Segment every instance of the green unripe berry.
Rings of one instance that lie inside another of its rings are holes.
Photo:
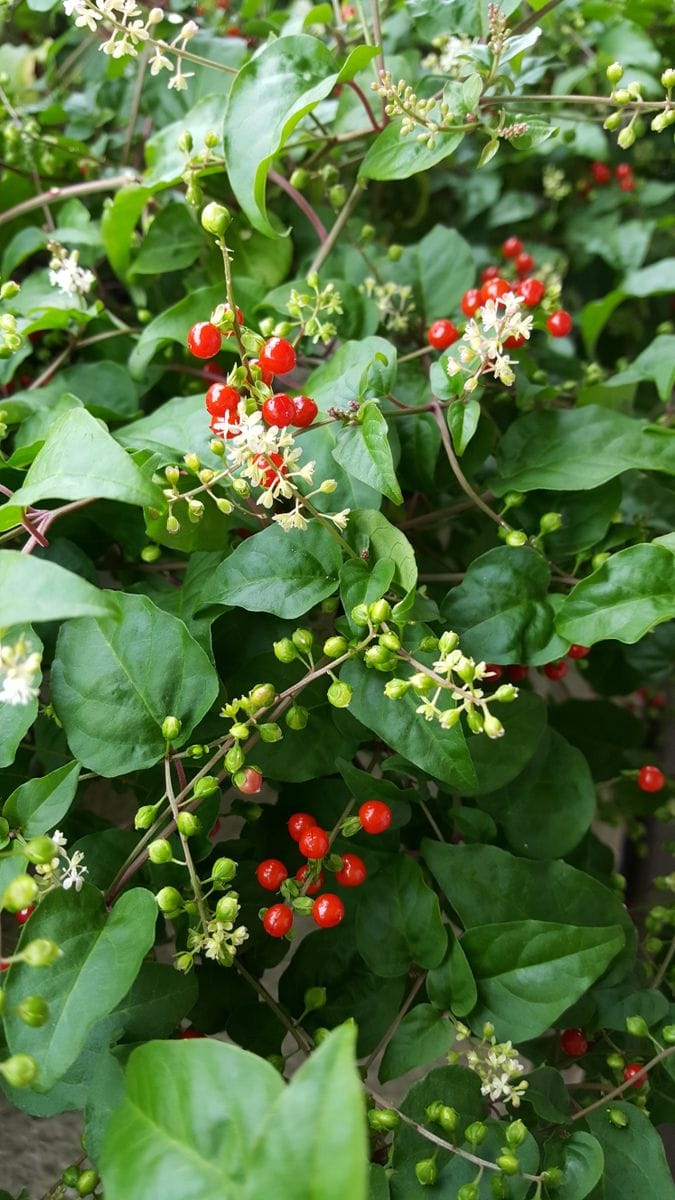
[[[311,177],[309,171],[304,168],[296,168],[292,173],[290,177],[289,184],[298,190],[303,190],[309,183]]]
[[[198,817],[192,812],[184,811],[179,813],[176,821],[177,829],[182,836],[188,838],[198,834],[202,829],[202,824]]]
[[[3,894],[0,907],[12,912],[16,912],[31,905],[38,893],[37,883],[33,877],[24,874],[18,876],[8,884]]]
[[[268,744],[272,744],[277,742],[283,738],[283,731],[277,722],[270,722],[258,725],[258,732],[262,741]]]
[[[284,719],[287,726],[294,731],[298,731],[304,729],[307,725],[309,718],[309,710],[299,704],[294,704],[287,712]]]
[[[44,1025],[48,1019],[49,1015],[49,1007],[44,998],[38,995],[25,997],[17,1007],[17,1013],[22,1022],[31,1027],[38,1028]]]
[[[367,1117],[371,1129],[376,1132],[388,1132],[396,1128],[400,1123],[400,1119],[398,1113],[391,1109],[379,1109],[375,1108],[368,1111]]]
[[[233,923],[237,916],[239,911],[239,905],[237,896],[232,893],[222,897],[217,902],[215,915],[217,920],[225,924],[229,924]]]
[[[213,776],[206,775],[196,780],[193,787],[193,793],[195,798],[202,799],[206,798],[218,792],[219,788],[218,780]]]
[[[345,637],[335,635],[328,638],[323,645],[323,654],[332,659],[340,657],[348,651],[348,643]]]
[[[22,849],[24,854],[32,864],[41,865],[49,863],[52,859],[58,855],[58,847],[54,841],[48,836],[40,836],[31,839]]]
[[[351,702],[352,696],[352,688],[348,683],[336,680],[329,687],[327,693],[328,702],[334,707],[339,708],[347,708]]]
[[[80,1174],[79,1168],[73,1164],[65,1169],[62,1174],[62,1181],[65,1186],[71,1188],[75,1187]]]
[[[508,531],[505,536],[505,541],[508,546],[513,547],[520,547],[526,544],[528,539],[524,531],[512,529]]]
[[[313,634],[308,630],[304,628],[298,628],[292,634],[291,639],[295,647],[302,653],[308,654],[312,648],[314,640]]]
[[[162,735],[167,742],[173,742],[180,734],[182,726],[182,722],[176,716],[166,716],[162,724]]]
[[[668,1025],[663,1028],[661,1032],[661,1036],[666,1044],[670,1045],[675,1044],[675,1025]]]
[[[607,552],[598,552],[591,558],[591,564],[593,571],[599,570],[610,558],[610,554]]]
[[[232,216],[226,207],[216,202],[211,202],[202,210],[201,219],[201,223],[205,231],[217,237],[222,237],[232,220]]]
[[[418,1182],[423,1186],[430,1186],[436,1183],[438,1176],[438,1170],[434,1158],[430,1158],[417,1161],[415,1167],[415,1172]]]
[[[316,1011],[326,1006],[327,999],[327,992],[325,987],[317,987],[309,987],[305,992],[304,997],[304,1007],[306,1012]]]
[[[84,1170],[80,1175],[75,1186],[79,1195],[83,1197],[93,1193],[99,1181],[98,1173],[92,1169]]]
[[[607,1065],[613,1070],[619,1071],[623,1070],[625,1063],[625,1058],[619,1052],[611,1052],[606,1059]]]
[[[563,522],[561,513],[549,512],[542,515],[540,522],[540,533],[547,534],[555,532],[561,528]]]
[[[517,491],[511,491],[506,493],[504,500],[505,508],[513,508],[521,506],[525,500],[525,494]]]
[[[159,891],[156,895],[156,901],[161,912],[175,914],[179,912],[183,909],[184,903],[180,894],[176,888],[171,886],[166,886]]]
[[[402,256],[404,251],[404,247],[398,244],[391,244],[387,251],[387,258],[392,262],[398,262]]]
[[[347,192],[344,185],[338,184],[330,188],[328,196],[329,201],[333,208],[338,209],[343,207],[347,198]]]
[[[613,1107],[608,1110],[608,1116],[611,1123],[618,1128],[623,1128],[627,1127],[629,1123],[629,1119],[626,1113],[623,1110]]]
[[[606,75],[609,82],[613,85],[617,84],[622,79],[624,72],[624,68],[620,63],[615,61],[606,68]]]
[[[445,1105],[441,1105],[440,1109],[436,1118],[437,1122],[445,1132],[450,1133],[454,1132],[457,1126],[459,1119],[459,1115],[453,1107]]]
[[[476,1146],[482,1143],[487,1135],[487,1126],[482,1122],[473,1122],[465,1129],[465,1139],[471,1145]]]
[[[237,863],[229,857],[222,857],[217,859],[212,868],[211,878],[214,883],[219,886],[223,886],[230,882],[235,876],[237,871]]]
[[[519,1148],[523,1143],[527,1136],[527,1128],[521,1120],[515,1120],[507,1127],[506,1134],[506,1140],[509,1147],[513,1149]]]
[[[368,607],[364,604],[359,604],[352,609],[350,615],[353,623],[359,626],[367,626],[369,621]]]
[[[236,742],[228,751],[225,756],[224,761],[225,768],[232,774],[241,769],[245,761],[245,754],[239,742]]]
[[[497,1157],[496,1164],[503,1173],[509,1175],[515,1175],[520,1169],[519,1159],[514,1154],[505,1153]]]
[[[290,638],[282,638],[281,640],[273,643],[273,649],[275,657],[282,663],[289,663],[293,661],[297,658],[297,650]]]
[[[148,856],[150,861],[156,865],[166,864],[173,859],[173,853],[171,845],[167,839],[162,838],[151,842],[148,848]]]
[[[37,1077],[38,1071],[38,1065],[35,1059],[29,1055],[20,1053],[13,1055],[0,1064],[0,1072],[10,1086],[17,1088],[29,1087]]]
[[[362,245],[367,244],[372,241],[375,236],[376,231],[374,226],[370,224],[364,224],[361,229],[360,234],[360,241]]]
[[[274,701],[276,697],[276,689],[272,683],[263,683],[255,686],[249,694],[249,698],[255,709],[266,708],[270,706]]]
[[[381,622],[388,621],[391,617],[391,605],[384,599],[379,599],[370,605],[368,610],[369,616],[373,624],[380,624]]]
[[[146,563],[151,563],[157,561],[161,555],[161,547],[155,544],[149,544],[142,548],[140,555],[142,561]]]
[[[459,1188],[457,1195],[457,1200],[478,1200],[479,1196],[479,1191],[477,1185],[474,1183],[468,1183]]]
[[[431,1123],[437,1123],[441,1109],[444,1107],[441,1101],[434,1101],[425,1108],[425,1118]]]
[[[628,1033],[636,1037],[645,1037],[649,1036],[649,1029],[646,1020],[640,1015],[634,1015],[626,1018],[626,1028]]]

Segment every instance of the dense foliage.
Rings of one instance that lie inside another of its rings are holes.
[[[675,467],[671,132],[670,6],[662,0],[504,0],[366,0],[350,5],[214,0],[152,8],[134,0],[3,0],[0,60],[0,730],[1,1086],[14,1105],[35,1117],[81,1110],[84,1152],[48,1196],[103,1195],[106,1200],[412,1200],[427,1193],[445,1200],[672,1200],[675,1194],[658,1129],[675,1118],[675,872],[656,881],[658,904],[636,913],[617,846],[644,852],[648,828],[674,813],[661,740],[675,655]]]

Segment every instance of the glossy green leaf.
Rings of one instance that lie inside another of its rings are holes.
[[[478,986],[478,1007],[471,1013],[470,1022],[479,1031],[487,1020],[494,1024],[498,1041],[510,1038],[516,1042],[539,1036],[600,977],[624,945],[624,934],[618,926],[599,927],[567,925],[530,920],[474,927],[463,936],[462,946]]]
[[[600,640],[616,640],[631,644],[637,642],[657,624],[675,617],[675,554],[664,546],[643,544],[630,547],[614,555],[596,571],[576,585],[564,600],[556,620],[557,628],[562,636],[587,647]]]
[[[20,946],[35,938],[47,938],[56,942],[63,955],[40,975],[39,991],[49,1005],[49,1019],[40,1029],[25,1025],[15,1011],[16,1004],[36,990],[35,968],[23,963],[15,964],[8,977],[6,989],[5,1029],[11,1052],[32,1054],[41,1066],[35,1088],[45,1092],[61,1077],[78,1056],[92,1027],[112,1010],[127,992],[137,975],[144,957],[153,944],[157,909],[153,894],[140,888],[125,892],[108,914],[101,895],[86,883],[80,893],[56,888],[43,898],[22,935]]]
[[[401,504],[403,499],[396,477],[389,440],[387,423],[378,405],[372,401],[362,406],[360,415],[362,419],[359,424],[345,427],[338,435],[336,446],[332,452],[335,459],[343,468],[362,481],[383,494],[395,504]]]
[[[63,818],[69,810],[76,794],[81,764],[72,762],[44,776],[29,780],[14,790],[5,802],[2,811],[3,815],[13,827],[20,829],[25,837],[30,838],[43,834],[53,829]]]
[[[190,327],[196,322],[207,319],[215,305],[223,301],[223,285],[219,284],[205,287],[192,291],[175,304],[163,311],[144,328],[129,358],[129,369],[133,378],[141,378],[151,360],[162,344],[170,341],[185,347]]]
[[[675,384],[675,336],[662,334],[655,338],[645,350],[635,358],[629,366],[604,382],[604,387],[622,387],[628,383],[633,383],[649,380],[653,382],[662,401],[667,402]]]
[[[603,1149],[596,1138],[584,1131],[574,1131],[565,1144],[565,1155],[563,1179],[557,1191],[559,1200],[582,1200],[590,1194],[603,1175],[605,1164]]]
[[[438,133],[434,148],[430,149],[424,144],[416,140],[415,133],[402,137],[400,122],[392,121],[377,136],[370,146],[359,170],[360,178],[379,180],[397,180],[406,179],[420,172],[425,172],[451,156],[463,140],[464,135],[460,133]]]
[[[439,1009],[452,1011],[455,1016],[460,1017],[466,1016],[477,1003],[477,987],[460,941],[455,935],[451,928],[447,926],[448,940],[448,949],[442,963],[428,971],[426,983],[427,994],[432,1003]]]
[[[338,542],[318,520],[312,520],[305,530],[285,532],[279,525],[272,525],[240,544],[217,568],[202,596],[203,604],[217,604],[241,607],[253,612],[269,612],[288,619],[296,618],[337,590],[342,555]]]
[[[391,1039],[385,1051],[379,1070],[379,1079],[384,1082],[397,1078],[413,1069],[434,1061],[447,1053],[455,1041],[455,1029],[449,1020],[430,1004],[419,1004],[406,1014]]]
[[[675,1186],[666,1158],[661,1138],[647,1116],[633,1105],[621,1100],[611,1102],[627,1118],[626,1127],[618,1127],[609,1122],[604,1106],[584,1119],[592,1134],[600,1144],[604,1153],[604,1181],[607,1196],[648,1196],[665,1200],[675,1200]]]
[[[398,856],[388,860],[374,877],[370,877],[360,890],[356,921],[356,943],[361,956],[375,974],[388,978],[405,974],[413,963],[429,968],[440,964],[447,946],[447,937],[441,919],[437,896],[424,882],[419,866],[410,858]]]
[[[393,579],[406,593],[416,586],[417,578],[417,566],[413,547],[404,534],[393,525],[380,512],[369,510],[351,512],[347,529],[347,539],[359,555],[367,553],[370,567],[383,561],[394,563]]]
[[[219,680],[207,656],[190,634],[182,621],[157,607],[146,597],[117,593],[120,618],[83,619],[67,624],[60,630],[52,672],[52,698],[73,754],[88,768],[108,778],[153,765],[162,757],[166,745],[160,728],[167,715],[177,716],[183,725],[177,743],[182,745],[216,698]]]
[[[569,1119],[571,1108],[570,1094],[560,1071],[548,1065],[542,1065],[527,1075],[528,1088],[524,1098],[538,1116],[551,1124],[566,1124]]]
[[[474,255],[469,244],[457,230],[437,225],[419,241],[415,251],[418,267],[420,292],[422,296],[424,314],[427,320],[447,317],[457,311],[463,294],[473,284],[475,273]],[[452,263],[452,269],[448,270],[448,263]]]
[[[456,454],[461,457],[476,432],[481,413],[481,407],[479,401],[474,398],[458,399],[452,403],[447,411],[447,421]]]
[[[134,275],[144,275],[163,274],[167,269],[176,270],[190,266],[203,250],[205,242],[205,234],[184,205],[179,203],[172,203],[161,209],[153,221],[133,262],[132,271]]]
[[[314,399],[322,412],[333,406],[345,409],[351,401],[362,399],[383,399],[392,388],[396,377],[397,354],[394,346],[382,337],[368,337],[358,341],[350,341],[341,346],[329,360],[311,374],[306,384],[307,391]],[[374,387],[372,367],[376,362],[379,366],[378,386]],[[366,394],[362,394],[364,378],[372,384],[366,388]]]
[[[532,759],[543,735],[546,723],[547,709],[541,698],[535,694],[522,690],[515,702],[494,708],[506,732],[498,739],[492,740],[482,736],[467,734],[467,744],[477,777],[477,784],[465,794],[481,795],[508,784],[519,775],[525,766]]]
[[[77,575],[47,560],[22,554],[18,551],[2,550],[0,554],[0,628],[5,628],[26,620],[36,622],[91,616],[108,616],[119,611],[114,594],[101,591]]]

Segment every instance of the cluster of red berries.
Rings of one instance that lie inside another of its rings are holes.
[[[560,1048],[567,1057],[574,1058],[584,1057],[589,1048],[589,1040],[580,1028],[571,1028],[561,1031],[559,1038]],[[643,1064],[631,1062],[624,1067],[623,1074],[624,1081],[634,1087],[640,1087],[646,1082],[647,1076]]]
[[[582,180],[581,191],[587,193],[593,183],[598,186],[610,186],[614,177],[621,191],[628,192],[634,190],[635,182],[632,168],[630,164],[626,162],[617,164],[613,172],[609,165],[600,161],[593,161],[590,168],[591,179]]]
[[[505,671],[510,682],[516,684],[522,682],[529,674],[529,666],[516,664],[506,666],[499,664],[488,664],[488,669],[490,673],[489,681],[492,685],[499,680]],[[568,663],[561,659],[544,665],[542,669],[547,678],[553,681],[560,681],[565,677],[569,669]],[[574,660],[584,659],[590,652],[590,648],[577,644],[572,644],[567,653],[568,658]]]
[[[311,917],[320,928],[331,928],[341,923],[345,913],[344,903],[337,894],[321,891],[325,883],[324,862],[330,851],[330,839],[328,833],[316,823],[314,817],[307,813],[299,812],[291,815],[287,824],[288,831],[306,861],[294,874],[295,883],[300,885],[306,895],[316,897],[311,908]],[[360,827],[368,834],[383,833],[391,825],[392,811],[382,800],[372,799],[361,804],[358,814]],[[294,915],[292,907],[288,903],[278,902],[262,912],[263,927],[270,936],[277,938],[285,937],[291,930]],[[367,879],[367,868],[362,859],[354,853],[345,853],[340,856],[340,865],[335,871],[335,882],[345,888],[359,887]],[[260,863],[256,870],[256,877],[261,887],[270,892],[281,890],[289,875],[287,867],[279,859],[269,858]]]
[[[263,419],[268,426],[305,428],[312,424],[317,415],[318,408],[314,400],[307,396],[301,395],[292,397],[284,393],[270,395],[261,405]],[[211,367],[204,370],[213,380],[206,394],[205,405],[210,416],[212,433],[220,433],[216,422],[226,419],[231,426],[227,436],[234,436],[237,431],[233,421],[242,397],[239,390],[225,382],[218,368]],[[296,353],[293,345],[282,337],[272,337],[263,342],[258,359],[249,360],[249,370],[258,369],[262,384],[270,388],[275,376],[286,375],[296,366]],[[188,332],[187,345],[193,356],[203,360],[211,360],[221,350],[223,335],[220,329],[210,321],[194,324]],[[236,306],[236,325],[241,326],[244,320],[241,310]],[[225,333],[226,338],[234,336],[233,330]],[[272,483],[276,473],[271,469]],[[229,305],[224,305],[224,310],[229,311]]]

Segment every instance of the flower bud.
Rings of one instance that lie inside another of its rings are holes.
[[[255,686],[248,695],[253,705],[255,710],[269,707],[274,701],[276,697],[276,689],[272,683],[263,683]]]
[[[97,1186],[99,1181],[98,1173],[92,1169],[87,1169],[79,1175],[75,1188],[79,1195],[82,1197],[92,1194]]]
[[[666,1025],[661,1032],[661,1036],[666,1044],[669,1045],[675,1044],[675,1025]]]
[[[631,97],[629,90],[626,88],[618,89],[614,94],[614,99],[616,103],[622,106],[626,104],[630,101]]]
[[[438,1170],[434,1158],[427,1158],[417,1162],[415,1166],[415,1172],[417,1180],[423,1186],[430,1186],[436,1183],[438,1176]]]
[[[275,657],[282,663],[289,663],[293,661],[297,658],[297,650],[291,639],[287,637],[273,643],[273,649]]]
[[[646,1020],[640,1015],[634,1015],[626,1018],[626,1028],[628,1033],[636,1037],[649,1037],[649,1029]]]
[[[176,821],[177,829],[182,836],[188,838],[200,833],[203,825],[195,813],[188,811],[184,811],[179,813]]]
[[[617,142],[620,148],[624,150],[627,150],[631,148],[635,142],[636,138],[635,130],[632,124],[630,124],[622,129],[619,133],[617,138]]]
[[[347,708],[351,702],[352,696],[352,688],[348,683],[341,681],[335,680],[328,689],[327,694],[328,703],[337,708]]]
[[[401,648],[400,638],[394,632],[387,632],[380,635],[378,639],[378,644],[392,653],[397,653]]]
[[[49,863],[52,859],[58,855],[58,847],[54,841],[48,836],[41,836],[30,839],[22,848],[24,856],[33,864],[40,865]]]
[[[156,865],[165,864],[169,862],[173,859],[173,852],[170,843],[167,839],[161,838],[150,843],[148,850],[148,856],[150,861]]]
[[[38,890],[37,884],[33,877],[24,874],[16,877],[6,888],[3,894],[0,908],[4,908],[11,912],[16,912],[31,905],[37,896]]]
[[[309,630],[302,628],[298,628],[292,634],[291,639],[294,646],[302,653],[308,654],[312,648],[314,640],[313,635]]]
[[[239,905],[237,897],[233,892],[220,898],[217,903],[215,915],[217,920],[225,924],[230,924],[234,922],[239,912]]]
[[[433,1123],[437,1123],[438,1121],[440,1112],[443,1106],[441,1101],[434,1101],[425,1108],[425,1116],[428,1122]]]
[[[387,254],[387,258],[392,262],[397,262],[402,258],[404,247],[398,244],[392,244],[388,247]]]
[[[615,131],[620,127],[622,120],[622,116],[620,112],[613,112],[607,117],[603,123],[603,129],[610,131]]]
[[[345,204],[347,197],[347,192],[344,185],[338,184],[330,188],[328,196],[329,201],[334,209],[341,209]]]
[[[607,552],[598,552],[591,558],[591,564],[593,571],[599,570],[610,558],[610,554]]]
[[[159,891],[156,895],[156,901],[161,912],[167,914],[176,914],[183,910],[184,904],[183,899],[177,889],[171,886],[166,886]]]
[[[361,229],[360,234],[360,241],[362,245],[366,244],[372,241],[375,236],[376,230],[374,226],[370,224],[364,224]]]
[[[142,548],[140,555],[142,561],[146,563],[151,563],[157,561],[161,556],[161,547],[154,544],[149,544]]]
[[[38,1065],[35,1059],[29,1055],[20,1053],[13,1055],[0,1064],[0,1073],[11,1087],[20,1088],[29,1087],[37,1077],[38,1071]]]
[[[477,1185],[474,1183],[468,1183],[459,1188],[457,1195],[457,1200],[478,1200],[479,1196],[479,1191]]]
[[[182,726],[182,722],[176,716],[166,716],[162,724],[162,735],[167,742],[173,742],[179,736]]]
[[[49,1006],[42,996],[37,995],[25,997],[18,1005],[16,1010],[18,1015],[22,1022],[30,1027],[38,1028],[44,1025],[48,1019],[49,1015]]]
[[[441,656],[445,656],[457,648],[459,641],[458,635],[452,631],[445,631],[441,636],[438,642],[438,651]]]
[[[310,172],[304,168],[296,168],[292,173],[289,180],[290,185],[298,190],[302,190],[310,183]]]
[[[238,741],[245,741],[250,737],[251,731],[248,725],[242,722],[235,722],[230,729],[230,733],[233,738]]]
[[[370,1127],[374,1132],[388,1132],[396,1128],[400,1123],[399,1115],[393,1109],[375,1108],[368,1111],[367,1116]]]
[[[387,670],[393,666],[397,660],[393,657],[391,652],[381,645],[371,645],[366,650],[364,654],[364,661],[367,667],[375,667],[376,669]]]
[[[214,201],[209,203],[202,211],[201,216],[201,223],[205,231],[217,237],[222,237],[232,220],[232,216],[226,207]]]
[[[484,717],[483,729],[488,738],[492,740],[498,739],[504,735],[505,731],[504,727],[500,720],[488,712]]]
[[[335,635],[326,640],[323,646],[323,653],[328,657],[334,659],[342,656],[348,650],[348,643],[345,637]]]
[[[183,973],[189,972],[193,966],[193,955],[189,952],[178,953],[174,961],[175,961],[175,968]]]
[[[368,610],[369,616],[373,624],[379,624],[390,619],[392,611],[389,603],[384,599],[380,599],[371,604]]]
[[[527,1128],[521,1120],[515,1120],[507,1127],[506,1134],[506,1140],[510,1148],[515,1149],[519,1148],[523,1143],[527,1136]]]
[[[176,517],[172,514],[167,517],[166,528],[167,533],[172,534],[177,534],[180,530],[180,523]]]
[[[395,700],[403,698],[409,689],[409,685],[407,681],[399,678],[395,678],[387,681],[384,688],[384,692],[387,697]]]
[[[524,531],[512,529],[507,532],[505,539],[506,544],[511,547],[520,547],[526,544],[528,539]]]
[[[549,512],[542,515],[540,522],[540,534],[547,534],[555,532],[561,528],[563,522],[561,513]]]
[[[353,623],[359,626],[367,626],[369,617],[368,608],[365,604],[359,604],[352,608],[350,616]]]
[[[216,506],[221,514],[227,515],[231,514],[234,508],[233,504],[225,497],[218,497],[216,500]],[[213,443],[212,448],[213,450]]]
[[[436,1119],[438,1123],[445,1132],[450,1133],[454,1132],[457,1126],[459,1119],[459,1114],[453,1107],[445,1105],[441,1105]]]
[[[217,779],[213,776],[206,775],[196,780],[193,787],[194,798],[203,799],[215,794],[219,789],[219,784]]]
[[[319,487],[320,494],[333,494],[337,489],[337,481],[334,479],[327,479],[322,481]]]
[[[196,473],[200,467],[200,460],[197,454],[193,452],[190,452],[184,455],[184,461],[189,470]]]
[[[627,1114],[622,1110],[616,1107],[611,1107],[608,1111],[608,1116],[611,1123],[618,1128],[624,1128],[628,1126],[629,1122]]]
[[[19,284],[12,280],[8,280],[0,288],[0,300],[3,301],[10,300],[16,297],[21,290]]]
[[[325,1007],[327,999],[327,994],[326,987],[309,987],[305,992],[304,997],[304,1007],[306,1012],[315,1011]]]
[[[664,71],[661,76],[661,84],[665,89],[670,90],[675,87],[675,68],[670,67],[665,70]]]
[[[272,744],[279,741],[283,738],[283,731],[277,722],[270,722],[258,725],[258,732],[262,741],[268,744]]]
[[[620,63],[615,61],[606,68],[606,75],[608,80],[613,86],[619,82],[622,78],[624,73],[624,68]]]
[[[518,1173],[520,1169],[519,1159],[514,1155],[509,1153],[503,1153],[497,1157],[496,1164],[503,1173],[509,1175],[514,1175]]]
[[[510,1190],[506,1181],[502,1175],[493,1174],[490,1180],[490,1191],[495,1200],[509,1200]]]
[[[482,1122],[473,1122],[465,1129],[465,1139],[471,1146],[477,1146],[481,1144],[487,1135],[487,1126]]]
[[[225,857],[220,857],[213,865],[211,873],[211,878],[214,884],[218,886],[223,887],[230,882],[235,877],[237,870],[237,865],[231,858]]]
[[[56,943],[49,939],[39,938],[28,943],[21,952],[21,959],[30,966],[39,967],[46,967],[51,965],[61,956],[62,952]]]
[[[309,719],[309,710],[298,704],[294,704],[286,713],[284,719],[287,726],[292,730],[299,731],[305,728]]]
[[[232,774],[241,768],[245,761],[245,754],[240,744],[237,741],[227,752],[224,759],[224,764],[228,772]]]

